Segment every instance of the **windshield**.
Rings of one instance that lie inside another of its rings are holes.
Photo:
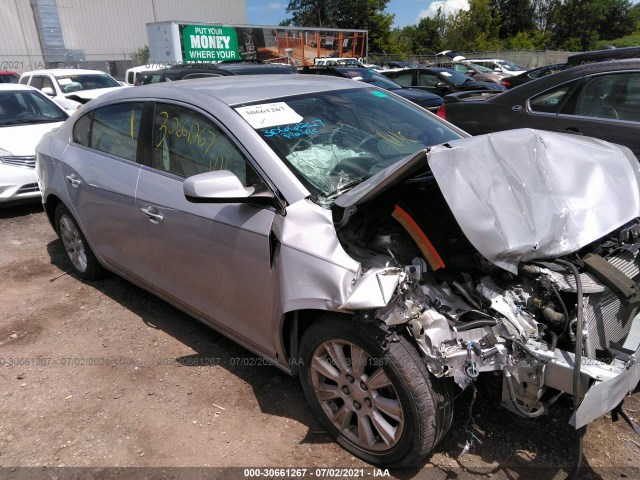
[[[498,63],[505,69],[509,71],[523,71],[524,69],[516,64],[512,62],[502,61],[498,62],[496,63]]]
[[[18,79],[19,79],[18,75],[14,73],[0,73],[0,83],[18,83]]]
[[[90,74],[68,75],[56,77],[57,80],[63,93],[70,93],[83,90],[89,90],[114,87],[120,87],[121,85],[114,79],[107,74]]]
[[[56,122],[60,122],[67,119],[69,116],[50,100],[37,92],[28,90],[26,91],[6,91],[0,92],[0,127],[22,124],[30,124]]]
[[[406,157],[429,146],[461,137],[444,123],[413,104],[373,88],[357,88],[316,93],[273,99],[256,104],[237,106],[236,110],[256,131],[310,191],[315,200],[327,207],[342,192]]]

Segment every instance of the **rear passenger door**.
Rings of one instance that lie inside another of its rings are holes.
[[[255,186],[259,191],[267,187],[243,150],[220,124],[192,106],[168,102],[155,104],[148,165],[142,167],[136,193],[137,224],[129,236],[134,244],[135,255],[140,263],[139,276],[163,295],[178,304],[197,317],[230,334],[250,348],[272,357],[275,350],[272,323],[274,291],[270,258],[270,234],[275,212],[269,209],[241,203],[192,203],[184,196],[183,183],[185,178],[214,170],[227,170],[233,172],[245,186]]]
[[[551,129],[558,131],[602,138],[615,143],[629,145],[636,155],[640,155],[640,72],[615,72],[591,76],[584,79],[580,86],[562,108],[551,124]]]
[[[140,168],[137,162],[138,136],[143,109],[143,102],[126,102],[95,109],[83,115],[74,125],[72,141],[65,152],[65,161],[62,165],[66,188],[73,212],[95,253],[105,261],[128,268],[136,260],[130,256],[131,249],[128,244],[131,230],[138,217],[135,207],[134,194]]]

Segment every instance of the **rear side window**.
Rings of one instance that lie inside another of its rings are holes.
[[[138,136],[143,108],[143,103],[122,103],[99,108],[94,111],[90,131],[90,147],[131,161],[136,161],[137,145]],[[74,130],[74,138],[84,138],[77,121]]]
[[[90,137],[91,121],[93,112],[89,112],[78,119],[75,124],[73,130],[73,141],[81,145],[89,147],[90,145]]]
[[[27,85],[30,77],[24,76],[26,77],[22,77],[19,82],[20,84]]]
[[[412,86],[413,75],[413,71],[408,71],[406,72],[402,72],[392,77],[394,81],[403,86],[408,87]]]
[[[44,77],[36,75],[37,76],[32,76],[30,86],[31,86],[40,90],[43,88]]]
[[[233,172],[245,186],[254,185],[259,180],[256,174],[243,155],[226,135],[210,120],[199,113],[178,105],[164,104],[158,103],[155,108],[153,131],[153,150],[152,167],[184,177],[190,176],[214,170],[227,170]]]
[[[576,82],[570,82],[543,93],[530,99],[529,104],[531,110],[535,112],[546,113],[557,113],[562,105],[568,94],[572,89]]]

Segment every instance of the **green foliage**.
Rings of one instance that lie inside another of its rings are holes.
[[[640,4],[633,5],[629,0],[469,0],[469,9],[445,15],[441,8],[433,18],[423,18],[415,25],[392,29],[393,16],[384,12],[389,0],[290,0],[286,11],[293,16],[281,24],[300,26],[369,29],[369,51],[406,58],[412,55],[432,55],[443,50],[472,51],[511,49],[564,49],[572,51],[590,50],[603,45],[627,46],[640,44]]]
[[[617,48],[636,46],[640,45],[640,33],[636,33],[634,34],[625,36],[617,39],[609,40],[602,40],[598,42],[594,45],[594,49],[602,49],[603,47],[611,45]]]
[[[634,29],[634,17],[631,13],[631,4],[629,0],[565,0],[556,10],[553,40],[553,44],[560,47],[582,50],[593,49],[600,39],[610,40],[631,34]]]
[[[131,57],[134,64],[134,66],[140,66],[149,64],[150,54],[149,47],[150,46],[146,45],[139,48],[135,51],[131,53]]]

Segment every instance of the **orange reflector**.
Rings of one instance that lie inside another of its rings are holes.
[[[441,268],[445,268],[445,264],[435,248],[426,235],[407,211],[406,211],[397,204],[391,216],[401,224],[414,240],[433,271],[437,270]]]

